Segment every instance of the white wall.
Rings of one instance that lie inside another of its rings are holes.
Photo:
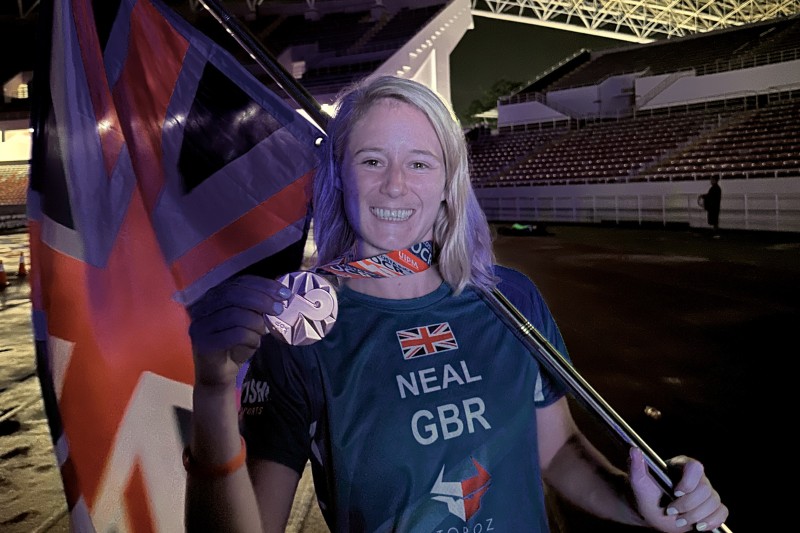
[[[546,95],[547,103],[555,110],[571,114],[576,117],[613,117],[631,114],[634,95],[638,102],[646,95],[649,99],[639,108],[645,110],[687,104],[790,90],[800,88],[800,59],[786,62],[699,76],[692,71],[639,77],[635,74],[626,74],[610,77],[597,85],[571,88],[551,92]],[[539,115],[526,108],[513,108],[523,104],[512,104],[499,107],[498,126],[540,121]],[[648,95],[653,89],[661,91],[654,95]],[[514,116],[518,110],[525,114]],[[658,86],[664,81],[664,88]],[[545,116],[542,120],[551,120]]]
[[[500,127],[523,123],[542,122],[557,120],[564,120],[569,118],[568,116],[551,108],[540,102],[535,101],[499,106],[498,111],[498,126]]]
[[[709,181],[660,182],[526,187],[500,187],[476,189],[476,194],[488,218],[493,221],[567,222],[572,223],[631,222],[635,223],[686,224],[697,227],[707,227],[706,213],[697,203],[697,197],[708,190]],[[773,231],[800,232],[800,175],[796,177],[778,178],[721,180],[722,196],[720,219],[720,228]]]
[[[27,120],[23,129],[6,129],[6,125],[0,122],[0,162],[27,161],[30,159],[31,144],[31,135],[28,129]]]
[[[585,87],[579,87],[547,93],[547,102],[550,103],[557,109],[570,110],[574,116],[597,116],[600,111],[600,107],[599,90],[598,86],[589,86]]]
[[[450,73],[449,57],[468,29],[472,28],[473,24],[469,0],[455,0],[450,3],[401,48],[390,57],[376,70],[375,74],[388,74],[401,76],[420,81],[436,92],[446,101],[451,104]]]
[[[634,90],[635,75],[631,74],[625,74],[610,77],[599,84],[599,104],[598,114],[602,117],[609,117],[624,116],[628,114],[631,108],[634,96]]]
[[[685,76],[678,79],[644,105],[642,109],[656,108],[679,104],[716,100],[727,97],[744,96],[760,93],[783,91],[800,87],[800,60],[786,62],[700,76]],[[639,78],[636,82],[636,95],[640,96],[645,94],[668,75]]]

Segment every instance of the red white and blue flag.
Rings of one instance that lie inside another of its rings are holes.
[[[449,323],[448,322],[402,330],[396,332],[404,358],[407,360],[452,350],[457,349],[458,345]]]
[[[186,307],[216,283],[248,267],[272,276],[299,268],[309,222],[309,185],[318,157],[314,142],[320,132],[250,74],[233,57],[158,0],[54,0],[40,5],[42,54],[32,81],[34,131],[28,199],[33,317],[38,372],[73,531],[164,532],[182,531],[185,478],[180,455],[187,437],[193,374]]]

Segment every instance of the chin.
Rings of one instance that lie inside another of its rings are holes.
[[[390,252],[395,250],[407,248],[416,243],[406,240],[408,239],[399,240],[401,239],[380,239],[382,240],[368,241],[363,243],[362,248],[370,250],[375,253],[369,253],[366,255],[377,255],[375,254]]]
[[[395,232],[377,231],[370,235],[360,238],[362,249],[379,250],[375,253],[380,253],[409,248],[415,244],[427,240],[431,240],[432,236],[427,237],[423,234],[421,235],[414,231],[409,231],[407,227],[406,230],[401,232]]]

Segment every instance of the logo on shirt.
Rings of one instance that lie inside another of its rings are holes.
[[[457,349],[458,344],[450,327],[448,322],[443,323],[419,327],[398,331],[396,332],[403,354],[404,359],[408,360],[441,352]]]
[[[467,522],[475,515],[480,508],[481,499],[488,490],[491,482],[491,475],[473,457],[472,462],[477,472],[475,475],[459,482],[449,482],[443,481],[444,467],[443,467],[431,491],[432,499],[446,503],[449,512]]]
[[[247,415],[260,415],[263,411],[263,405],[266,404],[269,398],[270,390],[269,384],[265,381],[253,380],[246,380],[242,385],[240,401],[242,414]]]

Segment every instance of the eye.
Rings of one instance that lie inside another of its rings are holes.
[[[411,164],[412,168],[416,170],[420,170],[429,168],[429,166],[426,162],[416,161]]]
[[[381,163],[376,159],[366,159],[361,163],[366,166],[373,167],[377,166]]]

